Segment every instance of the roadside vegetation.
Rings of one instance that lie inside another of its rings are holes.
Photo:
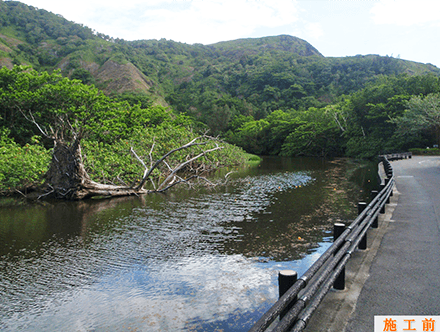
[[[424,149],[420,148],[413,148],[408,150],[414,154],[412,155],[433,155],[437,156],[440,155],[440,149],[436,148],[428,148]]]

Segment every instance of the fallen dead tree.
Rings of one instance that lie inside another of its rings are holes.
[[[223,148],[216,143],[214,147],[201,150],[197,155],[193,156],[173,167],[168,164],[167,158],[175,152],[189,149],[196,146],[205,146],[215,139],[207,136],[200,136],[185,144],[168,152],[157,161],[150,160],[150,166],[146,165],[145,161],[140,158],[136,153],[132,147],[131,152],[144,168],[144,173],[141,180],[138,184],[121,186],[111,185],[98,183],[92,180],[85,169],[81,152],[80,139],[76,139],[72,144],[68,144],[55,140],[52,160],[48,171],[46,175],[46,185],[49,191],[40,197],[49,195],[59,198],[63,198],[73,200],[77,200],[95,196],[110,196],[112,197],[145,194],[153,192],[163,192],[176,185],[182,183],[188,183],[195,178],[199,178],[213,185],[208,179],[196,173],[184,178],[179,175],[181,171],[187,169],[188,166],[197,160],[210,153]],[[165,177],[156,185],[152,178],[152,172],[161,165],[165,165],[168,170]],[[143,187],[149,180],[154,186],[154,190],[148,190]]]
[[[130,151],[143,167],[144,172],[139,183],[121,186],[98,183],[91,179],[84,165],[80,144],[85,132],[76,130],[67,120],[63,123],[69,128],[70,138],[67,142],[63,134],[66,130],[56,131],[50,127],[49,131],[42,128],[30,113],[26,118],[35,124],[43,135],[53,141],[54,145],[51,163],[45,177],[45,192],[37,198],[52,197],[73,200],[79,200],[96,196],[103,196],[114,197],[145,194],[155,192],[163,192],[180,183],[187,183],[196,178],[202,179],[211,185],[215,185],[200,174],[197,170],[192,168],[193,163],[210,153],[224,148],[217,143],[217,139],[206,135],[199,136],[187,143],[171,150],[155,162],[152,157],[153,144],[149,153],[150,167],[145,162],[132,147]],[[200,151],[195,155],[187,154],[185,160],[171,167],[167,161],[168,157],[181,150],[188,150],[194,147],[199,147]],[[164,177],[158,183],[154,183],[152,175],[154,170],[164,165],[167,170]],[[181,177],[180,172],[190,169],[195,172],[188,177]],[[154,189],[150,190],[143,188],[149,180],[153,184]],[[210,142],[214,142],[214,147],[202,149],[201,147],[206,147]]]

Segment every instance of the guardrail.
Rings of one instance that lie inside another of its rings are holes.
[[[356,249],[365,250],[367,246],[367,232],[370,227],[378,228],[378,215],[385,213],[385,206],[389,201],[393,189],[394,181],[393,169],[389,160],[412,158],[412,153],[405,153],[379,156],[386,176],[383,184],[381,179],[380,191],[371,191],[371,203],[362,202],[358,204],[358,217],[347,227],[343,224],[334,224],[334,242],[308,270],[298,279],[294,271],[281,271],[279,275],[280,295],[279,299],[254,325],[248,332],[265,332],[270,326],[270,331],[282,332],[287,331],[302,331],[306,326],[312,315],[331,288],[345,289],[345,266]],[[274,321],[279,317],[279,323]]]
[[[380,155],[379,158],[385,158],[390,161],[402,159],[411,159],[412,157],[412,152],[407,152],[403,153],[397,153]]]

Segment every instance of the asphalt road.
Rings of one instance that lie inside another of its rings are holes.
[[[374,331],[374,315],[440,315],[440,157],[415,157],[409,159],[392,162],[396,183],[391,203],[387,207],[387,212],[380,222],[379,230],[369,230],[367,251],[358,251],[347,267],[346,278],[346,289],[342,291],[333,291],[329,293],[307,327],[307,331],[367,332]]]

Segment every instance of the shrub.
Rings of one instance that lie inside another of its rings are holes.
[[[10,132],[6,129],[0,129],[0,158],[2,161],[0,164],[0,192],[6,192],[15,189],[23,189],[42,184],[44,175],[48,168],[51,156],[50,151],[45,149],[40,143],[39,137],[35,136],[31,139],[32,143],[21,146],[8,136]]]
[[[438,148],[425,148],[427,149],[419,148],[413,148],[408,150],[413,153],[415,155],[440,155],[440,149]]]

